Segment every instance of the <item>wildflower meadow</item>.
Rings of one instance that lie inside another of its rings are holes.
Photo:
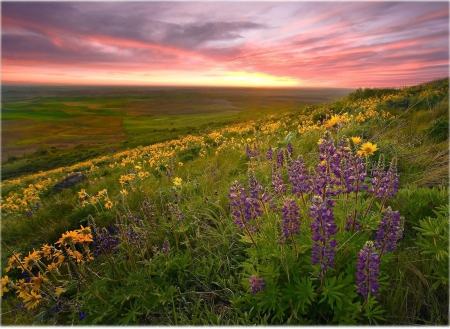
[[[132,148],[67,166],[2,181],[1,209],[2,213],[2,325],[213,325],[448,325],[448,238],[449,213],[448,196],[448,78],[418,85],[396,89],[359,89],[332,103],[306,105],[213,128],[197,135],[184,135],[168,141]],[[76,186],[59,191],[52,189],[53,185],[76,172],[82,172],[87,178]]]

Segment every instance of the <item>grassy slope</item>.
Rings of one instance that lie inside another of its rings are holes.
[[[360,90],[329,106],[315,105],[257,120],[250,112],[243,114],[239,120],[254,119],[253,123],[242,124],[240,129],[222,131],[221,136],[205,134],[217,132],[212,124],[202,135],[209,147],[204,148],[205,155],[200,157],[201,143],[193,142],[175,146],[175,155],[156,161],[163,174],[158,173],[148,162],[153,154],[143,147],[114,156],[110,155],[53,172],[21,178],[17,181],[3,182],[2,187],[3,201],[9,193],[19,192],[30,184],[49,184],[39,194],[41,207],[29,219],[24,211],[3,211],[2,240],[10,246],[23,252],[30,250],[30,246],[37,248],[43,243],[53,243],[64,232],[86,224],[87,216],[92,213],[100,227],[114,223],[115,213],[124,211],[119,190],[123,188],[119,182],[120,175],[135,171],[149,171],[150,177],[125,185],[129,193],[125,202],[133,212],[142,214],[146,198],[155,206],[154,212],[161,229],[156,228],[154,240],[161,241],[167,233],[162,221],[166,213],[165,204],[171,201],[172,178],[181,177],[186,184],[182,206],[191,226],[189,243],[199,262],[212,262],[210,274],[202,273],[204,285],[211,287],[225,279],[232,280],[242,255],[241,244],[232,237],[237,233],[228,212],[228,191],[232,180],[246,181],[248,160],[245,155],[245,139],[252,138],[263,152],[270,146],[282,145],[287,133],[297,132],[292,141],[297,154],[303,154],[308,165],[313,165],[317,156],[317,141],[321,135],[321,130],[311,130],[298,134],[300,126],[308,127],[334,113],[357,117],[359,112],[367,114],[364,121],[349,121],[339,129],[334,129],[335,135],[360,136],[377,144],[380,150],[374,156],[375,161],[382,152],[387,160],[397,157],[402,189],[397,198],[389,203],[406,216],[404,246],[398,250],[397,267],[391,270],[390,275],[397,288],[382,295],[381,302],[388,311],[387,323],[406,324],[418,323],[441,324],[449,322],[445,313],[449,292],[430,290],[431,276],[425,259],[414,244],[418,233],[413,229],[424,216],[432,216],[434,207],[448,202],[447,188],[448,180],[448,81],[444,80],[400,90]],[[206,298],[193,320],[184,319],[185,323],[215,323],[211,317],[213,313],[220,314],[232,324],[249,323],[226,312],[228,304],[220,304],[223,312],[207,311],[211,301]],[[70,171],[88,171],[89,181],[74,188],[57,193],[51,190],[51,185]],[[115,205],[111,211],[101,205],[80,207],[77,192],[83,189],[92,196],[104,188]],[[270,173],[262,170],[258,178],[263,185],[270,185]],[[381,115],[370,117],[369,111],[392,113],[396,118],[383,119]],[[171,178],[164,174],[165,164],[174,172]],[[231,296],[225,292],[218,297],[230,300]],[[3,248],[2,261],[10,256]],[[224,285],[232,287],[238,283],[231,281]],[[4,324],[14,320],[6,315]],[[237,257],[224,267],[228,258]],[[46,178],[51,178],[52,183],[42,183]],[[411,302],[405,311],[405,300]],[[22,321],[27,323],[32,313]],[[11,304],[2,300],[4,307]],[[222,149],[216,153],[217,147]]]

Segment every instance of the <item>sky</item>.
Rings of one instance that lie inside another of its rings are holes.
[[[389,2],[250,2],[246,1],[220,2],[146,2],[1,2],[2,41],[1,46],[1,79],[3,84],[66,84],[89,85],[216,86],[313,87],[357,88],[362,87],[397,87],[419,83],[449,76],[449,2]]]

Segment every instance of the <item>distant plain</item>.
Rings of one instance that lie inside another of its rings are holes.
[[[209,129],[251,118],[255,115],[263,115],[280,111],[296,109],[305,104],[330,102],[348,95],[353,89],[323,89],[313,88],[291,89],[263,88],[163,87],[48,86],[2,85],[1,137],[2,179],[21,173],[32,172],[31,156],[33,156],[33,165],[44,170],[82,160],[106,153],[140,145],[147,145],[175,138],[182,135],[199,133]],[[53,165],[47,162],[45,156],[52,152]]]

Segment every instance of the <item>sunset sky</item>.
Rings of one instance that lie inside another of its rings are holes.
[[[448,76],[449,66],[449,2],[194,2],[2,2],[2,83],[39,84],[170,85],[317,87],[396,87]]]

